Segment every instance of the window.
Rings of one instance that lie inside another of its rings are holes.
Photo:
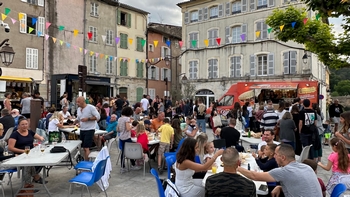
[[[267,0],[258,0],[258,2],[257,9],[266,8],[267,6]]]
[[[267,39],[268,31],[267,32],[268,27],[267,29],[267,23],[266,25],[265,21],[259,21],[257,22],[256,23],[256,31],[260,31],[260,33],[259,37],[256,37],[256,40],[263,40]]]
[[[208,60],[208,71],[209,75],[208,78],[210,79],[214,78],[218,78],[218,60],[216,59],[212,59]]]
[[[197,79],[198,77],[197,72],[198,74],[198,61],[190,61],[189,64],[189,79]]]
[[[126,34],[120,33],[120,48],[124,49],[128,49],[128,35]]]
[[[171,50],[167,47],[162,46],[161,49],[161,57],[171,56],[169,55],[171,55],[170,51]]]
[[[98,17],[99,16],[98,13],[98,4],[95,3],[91,3],[91,10],[90,15],[93,16]]]
[[[90,73],[94,73],[97,72],[97,57],[94,55],[90,56],[89,57],[89,71]]]
[[[106,63],[106,74],[113,74],[113,59],[109,58],[107,58]]]
[[[297,53],[298,52],[294,51],[283,52],[283,60],[284,74],[294,74],[296,73],[297,61]]]
[[[30,4],[41,6],[44,6],[44,0],[21,0],[22,2],[26,2]]]
[[[136,50],[140,52],[141,52],[145,51],[143,49],[142,42],[143,38],[137,37],[137,44],[136,42],[137,45]]]
[[[149,52],[153,52],[154,51],[154,47],[153,44],[149,44],[149,46],[148,47],[150,48],[148,48]]]
[[[261,55],[257,57],[258,61],[257,64],[258,62],[257,66],[258,70],[257,68],[258,72],[257,75],[260,76],[266,76],[267,74],[267,55]]]
[[[114,42],[113,36],[114,38],[113,31],[111,30],[107,30],[106,35],[106,44],[109,45],[113,45],[113,40]]]
[[[128,67],[127,69],[128,66],[127,63],[128,65],[128,61],[121,60],[120,63],[120,76],[128,76],[127,71]]]
[[[239,56],[233,56],[235,57],[231,57],[230,60],[231,65],[230,68],[230,77],[241,77],[241,57]]]
[[[232,28],[232,43],[240,43],[242,39],[241,38],[241,26],[236,26]]]
[[[226,95],[228,96],[224,96],[220,101],[220,106],[231,106],[233,105],[234,97],[230,95]]]
[[[123,26],[130,27],[131,27],[131,14],[124,12],[120,12],[122,11],[118,10],[118,24]]]
[[[36,25],[37,27],[37,22],[33,24],[33,20],[37,20],[37,18],[29,16],[27,16],[26,19],[27,24],[26,25],[27,29],[26,27],[26,33],[30,34],[35,35],[37,34]]]
[[[38,69],[38,49],[30,48],[26,48],[26,68],[29,69]]]
[[[43,36],[44,36],[45,30],[45,18],[43,17],[38,17],[38,26],[37,24],[38,36]],[[40,32],[40,35],[39,34]]]
[[[156,93],[155,89],[152,88],[148,88],[148,92],[149,90],[148,95],[150,95],[150,98],[153,99],[154,99],[156,95],[155,91]]]
[[[92,37],[90,41],[93,42],[97,42],[97,28],[92,26],[89,27],[89,32],[93,33],[92,34]]]
[[[191,19],[190,21],[193,22],[197,22],[198,20],[198,11],[193,11],[190,13]]]
[[[148,69],[148,79],[157,80],[159,80],[159,68],[155,66],[150,66]]]
[[[171,70],[166,68],[162,68],[161,73],[162,71],[161,80],[164,81],[165,79],[166,77],[168,81],[171,81]]]
[[[213,30],[209,30],[208,33],[209,46],[217,46],[217,43],[216,38],[218,38],[218,29],[211,29]]]
[[[170,40],[168,37],[163,36],[163,43],[165,43]]]
[[[215,7],[211,7],[210,10],[210,19],[215,18],[219,17],[218,16],[218,6],[213,6]]]
[[[191,49],[198,48],[198,32],[194,33],[190,33],[189,36],[189,45]]]
[[[138,62],[137,64],[136,62],[137,68],[137,76],[138,78],[142,78],[145,76],[143,75],[144,71],[143,68],[144,70],[144,63],[140,62]]]
[[[241,2],[239,1],[235,1],[237,2],[233,2],[232,5],[232,14],[242,13],[241,12]]]

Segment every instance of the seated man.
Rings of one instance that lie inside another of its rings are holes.
[[[72,118],[70,113],[68,111],[68,107],[66,106],[61,109],[63,110],[58,113],[62,114],[64,119],[71,119]]]
[[[281,143],[273,140],[275,136],[273,130],[265,130],[263,135],[264,141],[260,142],[258,146],[258,155],[260,158],[263,153],[263,152],[260,151],[261,147],[261,146],[269,144],[273,144],[271,143],[278,145]]]
[[[116,114],[112,114],[110,120],[110,121],[106,129],[107,133],[99,137],[100,139],[99,141],[98,139],[97,145],[99,149],[102,147],[101,142],[105,142],[106,141],[116,137],[117,136],[117,132],[116,130],[118,122],[117,123],[117,118]]]
[[[2,136],[0,136],[0,138],[3,138],[5,135],[8,129],[12,127],[15,127],[15,121],[13,117],[11,115],[9,110],[7,109],[2,109],[1,111],[1,115],[0,122],[3,126],[4,132]]]
[[[229,122],[229,126],[222,128],[220,133],[220,137],[221,139],[225,139],[226,143],[226,147],[229,148],[227,147],[235,146],[235,147],[239,152],[243,152],[244,148],[238,144],[238,143],[240,139],[240,132],[235,129],[236,123],[236,119],[232,118],[231,118]]]
[[[223,153],[221,159],[224,165],[224,171],[213,175],[208,177],[206,181],[205,188],[205,196],[234,196],[247,197],[256,196],[256,187],[254,182],[240,175],[236,172],[237,167],[240,166],[239,154],[236,149],[232,148],[233,147],[228,147]]]
[[[15,121],[15,126],[16,128],[18,124],[18,120],[20,116],[19,110],[17,109],[13,109],[11,112],[11,114]]]

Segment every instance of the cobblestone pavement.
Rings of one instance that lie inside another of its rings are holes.
[[[116,165],[116,160],[118,156],[118,149],[114,144],[110,152],[113,170],[111,173],[111,177],[109,180],[110,185],[107,191],[109,197],[143,197],[141,196],[153,197],[158,196],[156,184],[154,179],[149,172],[149,168],[146,164],[146,174],[143,178],[143,170],[131,171],[120,175],[120,164]],[[53,167],[47,179],[49,182],[47,185],[53,197],[57,197],[68,196],[68,191],[69,185],[68,180],[75,176],[75,172],[72,168],[70,171],[67,167]],[[327,184],[329,178],[332,172],[318,168],[318,176]],[[93,197],[105,196],[96,184],[89,188]],[[322,162],[326,164],[328,155],[332,152],[330,146],[325,146],[323,150],[323,155]],[[20,187],[20,179],[18,179],[16,174],[12,177],[14,192]],[[81,188],[83,187],[74,187],[74,191],[71,197],[80,196]],[[5,184],[5,196],[11,196],[10,186]],[[207,132],[209,140],[213,140],[212,130],[207,127]],[[42,190],[34,196],[43,197],[49,196]],[[156,168],[157,164],[152,160],[152,167]],[[84,196],[89,196],[85,188],[84,189]],[[161,177],[162,178],[166,178],[166,173],[165,171]],[[34,186],[40,187],[39,183]]]

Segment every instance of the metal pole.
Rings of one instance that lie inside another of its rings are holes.
[[[179,78],[178,73],[178,59],[176,56],[176,61],[175,65],[176,69],[175,67],[176,73],[175,77],[176,75],[176,82],[175,86],[176,88],[176,92],[178,92],[178,76]],[[176,101],[178,100],[178,96],[177,98],[178,94],[176,94],[175,97]]]
[[[146,91],[147,91],[146,95],[150,94],[149,93],[148,86],[148,77],[149,67],[148,63],[149,65],[148,61],[147,61],[145,65],[146,69]],[[146,60],[148,60],[148,25],[147,24],[146,31]]]

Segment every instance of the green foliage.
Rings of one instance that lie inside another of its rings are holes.
[[[337,83],[343,80],[349,80],[350,78],[350,68],[342,68],[340,69],[330,69],[330,87],[331,91],[335,91],[335,85],[339,84]]]
[[[335,86],[335,90],[339,95],[340,96],[350,95],[350,80],[341,80],[343,81],[339,81],[337,85]]]
[[[183,89],[183,97],[186,99],[193,99],[195,95],[196,91],[196,86],[194,84],[188,83],[186,83],[182,85]]]
[[[339,93],[335,91],[331,93],[332,98],[333,97],[335,97],[339,96]]]

